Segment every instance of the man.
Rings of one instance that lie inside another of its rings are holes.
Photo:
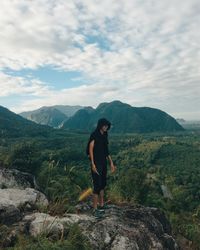
[[[109,159],[112,174],[114,171],[115,173],[116,168],[109,153],[108,144],[108,134],[107,132],[110,128],[111,124],[107,119],[103,118],[102,118],[98,120],[98,123],[96,129],[91,133],[88,144],[87,151],[88,157],[90,158],[91,168],[91,172],[93,183],[93,203],[94,215],[97,217],[101,216],[101,210],[102,212],[105,207],[104,202],[104,190],[106,185],[107,167],[107,159]],[[98,209],[98,202],[99,200],[100,209]]]

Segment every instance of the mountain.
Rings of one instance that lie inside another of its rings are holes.
[[[70,117],[65,123],[64,121],[63,128],[68,129],[81,130],[86,131],[90,131],[96,127],[97,120],[102,117],[107,118],[112,124],[111,131],[117,133],[134,133],[157,132],[161,132],[184,131],[183,127],[172,117],[165,112],[161,110],[153,108],[147,107],[134,107],[130,105],[117,100],[116,101],[100,103],[96,109],[92,109],[84,108],[76,112],[74,116]]]
[[[2,106],[0,106],[0,136],[3,137],[11,137],[28,136],[47,135],[52,129],[51,127],[39,125],[20,116]]]
[[[83,108],[83,106],[77,105],[73,106],[69,105],[56,105],[51,107],[55,108],[66,115],[66,116],[70,117],[74,115],[78,110]]]
[[[84,108],[79,110],[63,124],[62,128],[67,128],[72,130],[75,129],[83,130],[83,128],[90,127],[94,124],[90,123],[91,117],[91,116],[95,110],[91,107],[86,107]]]
[[[39,124],[48,125],[54,127],[59,127],[62,123],[64,121],[68,119],[68,117],[63,113],[57,109],[53,107],[43,107],[39,109],[34,111],[24,112],[19,115],[23,116],[25,118],[35,122]]]
[[[74,106],[64,105],[57,105],[48,107],[45,106],[40,108],[36,110],[24,112],[20,113],[21,116],[27,119],[35,122],[39,124],[48,125],[54,127],[58,127],[62,126],[63,122],[67,120],[68,118],[72,116],[79,110],[84,107],[78,105]]]

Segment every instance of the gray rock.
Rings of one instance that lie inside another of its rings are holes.
[[[0,167],[0,188],[14,188],[23,189],[28,187],[37,189],[38,187],[35,181],[35,177],[32,175],[28,173],[19,171],[20,170],[13,169],[9,169]]]
[[[137,244],[137,243],[134,242],[130,243],[128,237],[122,236],[117,235],[112,243],[111,248],[109,249],[114,250],[139,250],[139,248]]]
[[[48,205],[48,201],[45,196],[45,195],[38,191],[32,188],[21,189],[13,188],[10,188],[6,189],[0,189],[0,206],[5,205],[3,206],[10,205],[14,205],[15,207],[19,207],[26,203],[30,204],[31,205]]]
[[[56,236],[55,238],[62,238],[69,226],[74,223],[78,223],[82,232],[89,240],[93,248],[101,250],[105,249],[114,250],[124,250],[122,249],[131,250],[178,250],[179,248],[171,233],[171,227],[164,214],[159,209],[155,208],[145,207],[137,205],[138,206],[127,206],[121,207],[112,205],[106,210],[105,215],[102,219],[98,220],[90,214],[67,214],[63,217],[55,217],[42,213],[34,213],[24,217],[23,221],[29,225],[29,233],[33,236],[43,233]]]
[[[0,224],[10,225],[14,223],[15,222],[20,221],[20,220],[22,217],[19,209],[13,205],[5,204],[6,205],[2,205],[4,204],[0,205]]]
[[[0,223],[8,225],[20,220],[24,211],[31,211],[37,207],[38,206],[46,206],[48,205],[48,201],[45,196],[45,195],[40,192],[36,190],[31,188],[27,188],[23,190],[21,189],[11,188],[7,188],[9,189],[0,189]]]
[[[90,217],[91,216],[85,215],[69,214],[61,218],[56,216],[55,217],[48,215],[50,214],[41,213],[35,212],[37,213],[30,214],[25,216],[22,221],[27,228],[27,224],[28,226],[28,231],[30,235],[36,237],[37,235],[44,234],[54,239],[58,239],[64,236],[66,231],[68,231],[69,225],[71,225],[75,223],[87,222],[88,223],[89,221],[94,223],[95,222],[94,218]]]

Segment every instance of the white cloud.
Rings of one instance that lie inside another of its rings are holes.
[[[20,0],[2,0],[0,11],[0,67],[13,69],[36,68],[47,65],[52,65],[61,69],[81,72],[85,78],[90,80],[93,84],[63,90],[58,92],[50,88],[47,84],[37,80],[15,77],[10,77],[2,73],[0,77],[0,96],[23,92],[32,95],[38,95],[39,99],[23,102],[27,109],[39,105],[48,105],[53,102],[72,104],[95,105],[99,102],[120,99],[133,105],[139,106],[153,106],[175,114],[181,113],[184,108],[189,114],[200,105],[199,95],[200,91],[200,35],[198,31],[200,23],[200,0],[182,0],[145,1],[135,0],[131,1],[105,0],[100,1],[94,0],[36,0],[32,1]],[[96,37],[96,43],[89,44],[90,36]],[[23,105],[17,109],[23,109]],[[107,47],[103,47],[104,42]]]
[[[39,80],[35,79],[26,79],[22,77],[14,77],[1,72],[0,73],[0,80],[1,78],[0,85],[0,96],[3,97],[15,94],[23,95],[27,94],[28,95],[32,95],[37,97],[47,95],[50,90],[50,88],[44,83]]]

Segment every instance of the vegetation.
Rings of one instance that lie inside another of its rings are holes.
[[[40,235],[34,238],[29,236],[23,235],[22,234],[17,236],[16,242],[14,247],[9,247],[9,250],[61,250],[65,249],[72,250],[76,250],[80,249],[85,250],[90,250],[92,249],[88,241],[81,233],[81,231],[77,224],[73,224],[69,229],[67,233],[66,239],[53,240],[49,240],[47,236],[48,235]]]
[[[52,130],[52,128],[45,126],[40,125],[26,119],[25,119],[19,115],[15,114],[15,113],[10,111],[6,108],[0,106],[0,138],[10,138],[14,137],[31,136],[40,136],[47,137]]]
[[[173,133],[125,134],[109,134],[110,150],[113,160],[117,167],[117,172],[113,175],[108,171],[107,198],[116,203],[126,202],[158,207],[164,211],[171,222],[174,233],[183,236],[193,242],[197,250],[200,243],[200,154],[199,130],[195,131],[187,131]],[[36,179],[42,191],[47,195],[50,200],[49,210],[51,214],[61,214],[67,211],[74,211],[74,207],[77,203],[77,199],[82,190],[92,185],[92,182],[89,169],[89,162],[85,153],[85,149],[89,135],[82,133],[75,133],[58,130],[54,130],[46,137],[37,137],[3,138],[0,139],[0,165],[10,168],[15,168],[32,173],[36,176]],[[60,249],[60,242],[54,243],[54,248],[52,248],[51,243],[44,238],[40,242],[42,249]],[[31,241],[34,246],[29,249],[40,249],[35,241]],[[70,236],[66,242],[62,242],[63,246],[69,244]],[[167,189],[168,197],[163,190],[163,189]],[[16,244],[16,249],[21,249]]]

